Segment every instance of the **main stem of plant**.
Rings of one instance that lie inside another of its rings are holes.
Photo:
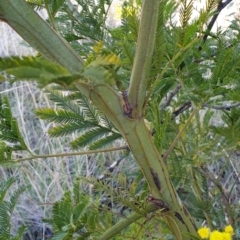
[[[135,159],[141,168],[142,171],[148,184],[152,195],[157,202],[159,200],[164,203],[162,207],[163,209],[165,203],[168,208],[167,210],[163,211],[163,215],[176,238],[179,239],[189,240],[192,238],[183,234],[186,233],[196,234],[196,227],[191,217],[186,209],[182,204],[171,182],[167,166],[155,146],[151,135],[144,122],[144,117],[139,117],[134,119],[127,116],[124,112],[124,101],[121,95],[115,92],[111,87],[104,84],[92,87],[80,83],[77,87],[82,90],[86,87],[90,93],[89,98],[92,100],[93,104],[103,111],[106,115],[115,125],[125,139]]]

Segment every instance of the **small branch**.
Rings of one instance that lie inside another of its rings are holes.
[[[195,44],[199,41],[200,38],[203,38],[200,36],[198,36],[195,38],[189,43],[185,46],[180,49],[175,55],[172,59],[167,62],[162,70],[158,75],[156,80],[150,87],[148,94],[146,98],[146,101],[150,98],[157,86],[160,80],[161,81],[163,78],[164,74],[168,71],[172,64],[174,62],[180,57],[181,57],[184,52],[185,52]]]
[[[94,154],[98,153],[111,152],[120,150],[124,150],[127,149],[127,146],[122,146],[120,147],[104,149],[92,150],[79,152],[75,152],[65,153],[56,154],[34,155],[33,156],[26,158],[18,159],[14,159],[9,161],[3,162],[0,163],[0,165],[4,165],[20,163],[26,161],[43,158],[63,157],[73,156],[77,156],[89,154]]]
[[[186,110],[190,108],[192,106],[191,101],[188,101],[184,103],[183,106],[182,106],[177,110],[172,113],[173,118],[174,117],[178,117],[177,116],[182,113]]]
[[[167,96],[167,99],[165,103],[163,103],[161,108],[164,109],[169,106],[171,101],[174,96],[178,93],[182,86],[180,84],[178,85],[177,86],[173,91],[169,93],[169,96]]]
[[[227,193],[222,185],[219,180],[219,177],[215,178],[211,172],[206,168],[208,167],[202,166],[201,169],[202,170],[201,173],[203,176],[209,180],[219,189],[220,193],[222,196],[225,203],[226,210],[228,218],[229,218],[229,222],[233,222],[231,217],[231,213],[230,199],[230,195]]]
[[[215,105],[211,105],[207,103],[202,104],[203,107],[205,107],[217,110],[229,110],[233,108],[239,107],[240,105],[240,103],[236,103],[229,105],[225,105],[219,106]],[[191,101],[188,101],[186,102],[177,110],[172,113],[172,116],[175,117],[176,117],[192,106]]]
[[[119,233],[125,228],[130,226],[133,222],[135,222],[139,219],[145,216],[144,214],[140,214],[136,212],[133,213],[129,215],[131,216],[129,216],[116,224],[105,232],[105,233],[97,239],[102,240],[106,240],[111,239]],[[145,214],[152,212],[155,210],[156,210],[156,206],[153,204],[148,204],[145,211]]]
[[[218,3],[217,12],[212,18],[207,27],[206,33],[207,32],[203,37],[203,43],[205,43],[209,35],[208,33],[210,32],[220,13],[228,4],[232,2],[232,0],[226,0],[225,2],[221,1]],[[202,49],[201,45],[199,48],[200,52]]]
[[[236,103],[231,105],[221,105],[223,106],[212,105],[205,103],[204,102],[203,107],[205,107],[210,108],[218,110],[230,110],[232,108],[239,107],[240,105],[240,103]]]
[[[191,172],[193,177],[193,188],[196,193],[197,196],[200,201],[204,202],[204,200],[205,200],[203,196],[201,187],[200,186],[200,182],[197,178],[196,174],[196,170],[193,168],[191,168]],[[213,229],[213,225],[211,219],[210,215],[209,217],[209,212],[205,210],[203,210],[204,215],[207,222],[208,228],[209,226],[212,230]]]
[[[113,172],[113,171],[126,156],[126,154],[123,155],[116,160],[105,170],[103,174],[98,177],[97,180],[103,180],[107,177],[107,173],[109,172]],[[129,153],[130,150],[127,146],[126,148]]]

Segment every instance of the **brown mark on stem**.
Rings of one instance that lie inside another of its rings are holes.
[[[182,221],[180,222],[185,225],[185,223],[181,216],[178,212],[175,212],[175,216],[180,220],[178,221]]]
[[[151,195],[148,197],[148,201],[155,205],[156,207],[162,210],[162,212],[165,212],[170,210],[169,206],[162,200],[154,197]]]
[[[132,108],[128,99],[127,91],[122,91],[122,95],[124,103],[123,105],[124,115],[130,118],[132,118]]]
[[[157,185],[158,190],[161,191],[161,186],[159,178],[157,174],[157,173],[154,172],[153,168],[150,168],[151,176],[152,174],[156,187]]]

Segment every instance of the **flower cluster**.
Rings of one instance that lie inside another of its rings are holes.
[[[215,230],[211,232],[209,228],[205,227],[199,229],[198,232],[199,235],[201,239],[218,240],[232,240],[232,236],[234,233],[233,229],[231,225],[229,225],[225,227],[224,232],[222,232]]]

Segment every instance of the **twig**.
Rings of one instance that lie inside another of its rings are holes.
[[[135,56],[130,79],[130,83],[128,93],[128,98],[130,105],[133,109],[133,113],[134,113],[132,117],[137,117],[142,116],[142,111],[144,111],[143,107],[145,102],[146,91],[148,87],[149,75],[150,75],[152,59],[154,50],[157,29],[158,19],[159,0],[152,0],[150,1],[143,1],[142,5],[141,18],[139,28],[136,50]]]
[[[182,86],[180,84],[178,85],[177,86],[173,91],[169,93],[169,96],[167,96],[166,102],[162,104],[162,109],[164,109],[169,106],[171,101],[174,96],[178,93]]]
[[[192,106],[191,101],[188,101],[184,103],[183,106],[182,106],[177,110],[172,113],[172,116],[175,117],[176,117],[183,112],[188,109]]]
[[[93,150],[78,152],[69,152],[57,154],[52,154],[38,155],[34,155],[30,157],[19,159],[14,159],[9,161],[1,162],[0,165],[5,165],[19,163],[26,161],[43,158],[43,159],[46,158],[60,157],[77,156],[89,154],[93,154],[100,153],[116,151],[120,150],[124,150],[128,148],[127,146],[120,146],[122,147],[111,148],[103,149]]]
[[[210,108],[218,110],[231,110],[229,109],[234,108],[240,106],[240,103],[235,103],[231,105],[221,105],[223,106],[212,105],[205,103],[204,102],[203,107],[205,107]]]
[[[200,173],[206,178],[210,181],[219,189],[221,196],[222,196],[225,203],[226,210],[228,218],[229,218],[229,222],[233,222],[231,216],[230,211],[231,213],[230,206],[230,195],[227,193],[222,185],[219,180],[219,177],[215,178],[213,174],[207,169],[208,168],[202,165]]]
[[[135,212],[131,213],[128,217],[123,219],[119,222],[114,225],[109,229],[103,233],[100,237],[97,238],[100,240],[105,240],[112,239],[117,233],[121,232],[124,228],[129,227],[131,223],[137,222],[137,220],[141,218],[146,216],[147,214],[152,212],[156,210],[156,206],[154,204],[150,203],[146,205],[146,207],[144,212],[141,215],[139,212]]]
[[[222,106],[212,105],[207,103],[203,103],[202,106],[205,107],[217,110],[229,110],[233,108],[239,107],[240,106],[240,102],[237,103],[236,103],[229,105],[220,105]],[[176,117],[182,113],[186,110],[190,108],[192,105],[190,101],[185,102],[178,110],[177,110],[172,113],[172,116],[175,117]]]
[[[109,172],[113,172],[113,171],[126,156],[126,154],[123,155],[116,160],[105,170],[103,174],[98,177],[97,180],[103,180],[107,177],[107,173]],[[126,148],[129,153],[130,150],[127,146]]]
[[[220,13],[228,4],[232,2],[232,0],[226,0],[225,2],[221,1],[218,3],[217,12],[212,18],[207,27],[206,33],[203,37],[203,43],[205,43],[209,35],[209,33],[211,30],[218,17]],[[203,50],[202,49],[201,45],[199,48],[199,51]]]

